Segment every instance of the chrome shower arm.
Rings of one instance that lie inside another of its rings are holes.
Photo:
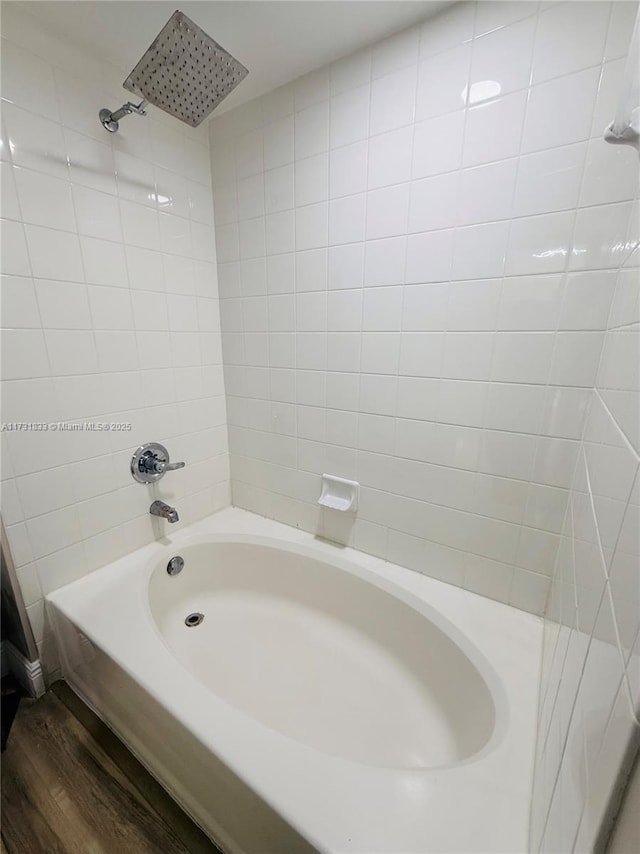
[[[128,102],[122,105],[123,106],[114,112],[112,112],[106,108],[101,109],[99,113],[100,120],[104,128],[111,133],[115,133],[118,129],[118,122],[125,116],[134,113],[142,116],[146,115],[145,109],[149,102],[143,99],[138,105]]]
[[[145,108],[148,103],[146,100],[142,100],[138,106],[130,102],[125,103],[120,109],[111,114],[112,120],[117,122],[127,114],[135,113],[139,115],[146,115]]]

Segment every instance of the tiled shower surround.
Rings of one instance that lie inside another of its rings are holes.
[[[531,835],[531,851],[558,852],[604,850],[623,784],[640,742],[640,294],[639,248],[632,252],[622,251],[596,382],[575,469],[545,623],[544,649]]]
[[[546,618],[530,851],[557,852],[603,851],[623,783],[640,742],[640,511],[638,373],[640,362],[640,315],[638,299],[638,249],[619,274],[595,390],[576,466]]]
[[[456,5],[437,17],[215,120],[210,130],[233,499],[239,505],[546,617],[530,842],[531,852],[589,852],[605,842],[624,776],[640,738],[639,536],[640,336],[636,151],[603,143],[602,132],[615,114],[637,3],[485,3]],[[361,481],[361,503],[356,519],[320,510],[316,504],[322,471]]]
[[[637,739],[640,686],[639,591],[639,350],[637,157],[631,148],[605,145],[601,132],[613,118],[637,3],[459,3],[423,23],[217,118],[196,132],[151,108],[147,119],[127,118],[114,137],[97,125],[97,109],[120,104],[125,70],[107,68],[39,30],[33,18],[2,5],[2,233],[3,421],[132,422],[132,432],[3,433],[2,515],[41,654],[52,649],[44,622],[43,594],[160,536],[164,525],[148,516],[150,491],[130,481],[128,462],[135,445],[156,439],[189,464],[156,487],[158,496],[176,505],[185,523],[229,504],[228,425],[233,503],[546,617],[530,851],[586,852],[605,837],[619,766],[626,767]],[[319,510],[321,472],[359,480],[361,491],[357,517]]]
[[[43,33],[31,17],[2,4],[2,422],[131,423],[131,431],[2,432],[2,513],[27,608],[41,653],[53,650],[44,619],[43,594],[159,537],[167,524],[148,515],[150,501],[156,496],[178,506],[182,525],[229,504],[229,477],[207,134],[204,128],[194,131],[151,107],[146,118],[124,119],[118,134],[112,136],[100,126],[96,112],[105,105],[113,109],[123,101],[122,81],[128,72],[99,65],[78,48]],[[133,449],[148,440],[165,443],[174,460],[188,460],[189,465],[151,488],[133,482],[128,468]]]
[[[633,3],[459,3],[440,15],[213,120],[211,127],[212,171],[233,494],[234,503],[527,610],[542,614],[559,544],[571,484],[616,282],[615,269],[627,251],[637,162],[633,149],[605,145],[601,134],[614,113],[635,7]],[[321,510],[317,505],[322,471],[361,482],[360,508],[356,518]]]

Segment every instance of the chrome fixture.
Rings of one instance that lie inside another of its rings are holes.
[[[166,472],[185,467],[185,462],[169,463],[169,453],[163,445],[155,442],[151,442],[139,447],[133,455],[130,466],[133,479],[141,483],[153,483],[163,477]]]
[[[159,500],[155,500],[151,505],[149,510],[150,514],[166,519],[170,523],[174,523],[179,521],[179,516],[176,509]]]
[[[193,127],[197,127],[212,111],[249,73],[244,66],[181,12],[177,9],[160,32],[123,84],[125,89],[144,99],[139,105],[128,103],[113,113],[105,108],[99,112],[100,122],[110,132],[117,132],[119,119],[133,112],[143,116],[148,102]]]
[[[640,151],[640,84],[638,78],[638,69],[640,62],[640,12],[638,12],[632,34],[623,77],[621,83],[616,112],[613,120],[607,127],[604,133],[604,138],[608,143],[630,145]]]
[[[186,617],[184,622],[187,627],[194,627],[199,625],[203,622],[204,618],[203,614],[199,612],[193,612]]]
[[[167,572],[170,576],[174,576],[180,573],[184,567],[184,559],[180,556],[175,556],[170,559],[167,565]]]
[[[143,99],[138,105],[128,102],[122,105],[117,111],[113,112],[106,108],[99,110],[99,118],[104,128],[111,133],[117,132],[119,128],[119,120],[125,116],[134,113],[142,116],[146,116],[145,108],[149,102]]]

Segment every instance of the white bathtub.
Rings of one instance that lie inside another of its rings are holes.
[[[191,816],[225,851],[247,854],[302,854],[307,851],[406,854],[410,852],[525,852],[534,745],[541,630],[539,619],[442,583],[239,510],[229,508],[49,595],[48,606],[59,644],[66,679],[131,748]],[[185,558],[184,570],[173,577],[166,572],[167,561],[176,554]],[[193,612],[205,615],[200,625],[188,627],[184,619]]]

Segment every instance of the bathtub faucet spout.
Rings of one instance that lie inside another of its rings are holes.
[[[151,504],[149,512],[153,515],[166,519],[169,523],[174,523],[179,521],[179,516],[176,509],[159,500],[156,500]]]

